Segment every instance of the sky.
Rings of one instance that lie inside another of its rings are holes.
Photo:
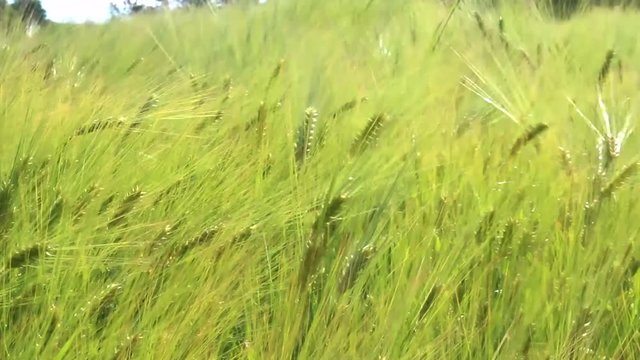
[[[80,23],[89,21],[92,22],[104,22],[110,18],[110,4],[112,1],[116,3],[121,3],[121,1],[105,0],[41,0],[41,3],[46,10],[48,19],[55,22],[67,22]],[[153,0],[139,1],[142,4],[156,4],[157,2]]]

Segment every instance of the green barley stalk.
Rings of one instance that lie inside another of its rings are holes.
[[[474,12],[474,17],[477,25],[480,31],[484,38],[488,38],[488,34],[483,20],[481,16],[478,12]]]
[[[104,200],[101,203],[98,210],[98,215],[101,215],[107,212],[109,209],[114,200],[115,200],[116,194],[111,194]]]
[[[608,50],[603,63],[600,69],[598,76],[598,82],[601,86],[602,85],[606,79],[610,71],[611,63],[615,55],[615,54],[614,50],[610,49],[611,50]]]
[[[219,122],[222,118],[224,114],[225,113],[221,110],[216,110],[218,111],[213,112],[213,114],[206,117],[197,125],[194,131],[196,134],[200,134],[206,128],[211,125],[213,125]]]
[[[498,23],[499,37],[504,46],[507,51],[510,49],[510,45],[506,35],[505,32],[505,25],[504,20],[502,16],[499,17]]]
[[[331,224],[335,219],[347,199],[346,196],[341,195],[333,198],[324,208],[313,223],[310,236],[307,245],[302,263],[299,271],[298,280],[298,286],[300,291],[305,291],[308,285],[310,277],[315,274],[322,258],[326,251],[327,242],[330,235]]]
[[[455,3],[452,3],[446,16],[438,25],[435,30],[434,35],[432,47],[432,51],[435,51],[440,43],[446,29],[455,12],[460,6],[463,0],[455,0]]]
[[[144,57],[140,57],[136,59],[135,59],[125,71],[125,74],[129,74],[130,73],[142,63],[145,61]]]
[[[559,150],[562,167],[568,177],[573,179],[575,170],[574,169],[573,162],[571,154],[567,149],[560,147]]]
[[[628,165],[612,180],[601,190],[599,198],[603,200],[610,198],[614,193],[625,185],[631,178],[637,174],[640,168],[640,163],[635,162]]]
[[[226,252],[233,247],[241,244],[252,236],[259,225],[255,224],[245,228],[234,236],[231,241],[218,249],[213,257],[213,262],[219,262]]]
[[[632,257],[624,271],[624,275],[623,286],[625,289],[629,289],[632,285],[632,283],[633,279],[640,269],[640,260],[639,260],[634,257]]]
[[[383,127],[389,120],[389,116],[384,113],[380,113],[371,117],[365,127],[359,135],[355,140],[352,145],[351,152],[354,155],[363,151],[377,141],[380,132]]]
[[[621,83],[625,82],[624,81],[624,73],[623,64],[621,59],[618,59],[617,64],[616,62],[617,66],[618,81]]]
[[[359,99],[354,99],[345,103],[342,105],[336,110],[331,114],[331,118],[335,119],[336,118],[343,115],[352,110],[359,104],[357,103],[363,103],[368,101],[368,97],[363,97]]]
[[[115,283],[107,286],[106,290],[102,291],[99,297],[99,301],[91,308],[91,316],[94,320],[94,323],[98,332],[100,332],[107,324],[111,315],[116,309],[118,305],[118,297],[123,293],[123,289],[122,285]]]
[[[116,128],[124,126],[124,121],[120,120],[97,120],[87,125],[82,126],[75,131],[73,136],[79,136],[88,134],[109,129]]]
[[[424,320],[429,311],[432,307],[435,301],[442,291],[442,286],[438,285],[434,285],[429,291],[426,296],[420,308],[418,315],[418,322],[424,321]]]
[[[72,217],[74,224],[77,224],[82,217],[86,214],[86,210],[89,205],[95,197],[100,190],[98,186],[94,184],[85,189],[78,199],[77,199],[72,211]]]
[[[492,227],[494,222],[495,216],[495,210],[491,210],[485,214],[478,227],[475,233],[475,237],[476,243],[480,244],[486,241],[489,231]]]
[[[22,268],[31,264],[37,261],[43,257],[49,254],[50,249],[46,243],[38,243],[31,246],[16,252],[7,259],[5,261],[4,268],[5,270],[12,269]]]
[[[227,76],[223,81],[222,89],[224,94],[224,96],[221,102],[223,104],[230,100],[231,98],[231,93],[233,89],[233,82],[231,78]]]
[[[124,223],[128,214],[133,210],[136,204],[145,194],[139,187],[135,187],[132,191],[125,196],[125,198],[107,225],[107,228],[112,228],[120,225]]]
[[[44,352],[60,322],[60,315],[58,311],[54,308],[50,311],[52,312],[51,319],[48,326],[41,345],[40,356]]]
[[[211,227],[213,228],[208,228],[203,231],[197,236],[191,239],[177,249],[175,253],[175,258],[179,259],[185,256],[189,252],[197,247],[204,245],[208,243],[214,239],[219,232],[220,228],[217,226]]]
[[[59,195],[54,202],[50,210],[47,225],[47,230],[49,231],[53,229],[61,220],[64,207],[64,199]]]
[[[539,123],[531,127],[523,134],[519,137],[513,145],[510,152],[510,157],[514,157],[523,147],[539,136],[548,129],[548,125],[543,123]]]
[[[268,113],[268,109],[264,101],[261,101],[258,111],[256,115],[245,127],[245,131],[253,130],[255,132],[256,138],[257,147],[260,148],[264,139],[266,135],[266,122]]]
[[[184,218],[172,223],[164,226],[158,234],[150,241],[149,245],[146,249],[145,254],[146,256],[150,256],[154,251],[160,248],[167,243],[170,237],[182,226],[184,222]],[[176,250],[172,250],[170,255],[171,257]]]
[[[125,135],[130,133],[138,128],[142,123],[143,117],[148,113],[154,109],[158,107],[159,100],[156,94],[151,94],[140,108],[137,113],[135,118],[130,124]]]
[[[12,201],[13,194],[14,190],[14,186],[8,182],[4,182],[0,184],[0,237],[7,231],[11,225],[13,216]]]
[[[133,359],[137,348],[142,339],[143,338],[141,334],[136,334],[132,336],[127,336],[125,343],[121,343],[118,347],[114,355],[111,359],[114,360],[129,360]]]
[[[285,62],[284,59],[281,59],[276,66],[272,72],[270,79],[268,81],[265,91],[268,91],[280,75],[284,66]]]
[[[347,262],[345,267],[342,272],[342,275],[338,283],[338,293],[343,294],[347,291],[352,288],[361,272],[372,258],[376,251],[375,245],[369,244],[358,250],[347,258]]]
[[[303,121],[298,130],[295,146],[295,156],[297,164],[300,166],[311,156],[316,146],[317,127],[319,115],[318,111],[312,107],[308,107],[305,112]]]

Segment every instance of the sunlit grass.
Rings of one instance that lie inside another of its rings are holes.
[[[275,1],[263,6],[149,15],[99,26],[57,26],[28,37],[16,30],[0,37],[0,242],[2,250],[0,301],[1,359],[336,359],[634,358],[640,351],[639,207],[636,198],[640,144],[636,138],[640,52],[637,34],[638,13],[597,9],[560,23],[521,5],[492,10],[465,5],[449,9],[433,1]]]

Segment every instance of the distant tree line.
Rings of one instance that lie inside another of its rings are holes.
[[[616,6],[640,8],[640,0],[532,0],[538,6],[552,15],[559,18],[567,18],[579,11],[592,6],[607,6],[612,7]],[[42,24],[47,22],[47,14],[40,1],[41,0],[15,0],[9,4],[7,0],[0,0],[0,18],[18,18],[25,22],[30,23]],[[169,0],[156,0],[156,5],[152,6],[142,4],[139,0],[119,0],[115,2],[111,2],[111,11],[112,15],[117,16],[128,14],[134,14],[146,12],[168,7],[170,2]],[[198,7],[212,5],[218,6],[242,1],[244,0],[177,0],[178,5],[185,7]],[[502,2],[507,3],[515,0],[478,0],[482,3],[492,6],[494,6]],[[446,3],[457,2],[465,2],[465,0],[442,0]]]
[[[42,5],[40,0],[15,0],[10,3],[6,0],[0,0],[0,18],[5,18],[7,17],[11,19],[18,18],[25,22],[30,23],[43,24],[47,22],[47,15],[45,10]],[[156,6],[143,5],[139,0],[121,0],[116,2],[111,2],[111,11],[112,15],[117,16],[127,14],[132,14],[146,12],[169,6],[169,0],[157,0]],[[234,0],[177,0],[179,6],[189,6],[222,5],[228,4],[234,2]]]
[[[627,8],[632,7],[640,9],[640,0],[531,0],[536,6],[553,17],[564,19],[570,17],[576,13],[594,6],[617,7]],[[479,0],[480,3],[490,6],[495,6],[501,3],[507,5],[515,0]],[[465,0],[460,1],[465,2]]]
[[[0,14],[4,16],[8,16],[11,18],[19,18],[23,21],[29,23],[43,24],[47,21],[47,17],[45,9],[42,6],[39,0],[15,0],[9,5],[6,0],[0,0]]]
[[[169,5],[169,0],[156,0],[156,5],[146,5],[137,0],[122,0],[118,2],[111,2],[111,11],[112,15],[117,16],[124,14],[134,14],[146,12],[168,7]],[[189,6],[196,7],[211,5],[223,5],[235,2],[234,0],[178,0],[177,2],[179,6],[185,7]]]

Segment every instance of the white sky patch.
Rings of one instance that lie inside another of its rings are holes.
[[[53,22],[70,23],[80,23],[89,22],[100,23],[105,22],[110,19],[111,1],[120,6],[123,2],[122,0],[41,0],[41,3],[47,13],[47,18]],[[138,4],[150,6],[158,5],[160,3],[155,0],[137,0]],[[170,6],[175,6],[175,0],[169,0]],[[268,0],[258,0],[258,3],[263,4]],[[14,1],[10,0],[7,3],[11,3]]]
[[[72,22],[77,23],[88,22],[102,22],[107,21],[110,17],[110,4],[112,1],[119,5],[123,1],[103,0],[40,0],[47,13],[47,18],[55,22]],[[148,5],[155,5],[158,3],[153,0],[146,0],[138,2],[141,4]]]

